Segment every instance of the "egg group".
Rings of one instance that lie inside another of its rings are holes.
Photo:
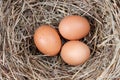
[[[50,56],[54,56],[58,54],[59,52],[60,54],[60,55],[64,62],[70,65],[74,65],[74,66],[82,64],[89,59],[90,55],[90,50],[88,46],[84,43],[80,41],[78,41],[82,38],[83,38],[89,33],[90,29],[90,25],[87,19],[83,17],[75,15],[70,15],[72,16],[67,16],[61,20],[58,26],[58,32],[56,29],[49,25],[42,25],[36,29],[35,33],[34,34],[34,42],[39,51],[40,51],[45,55]],[[65,39],[70,40],[68,41],[64,44],[62,46],[62,41],[61,41],[60,37],[61,36]],[[60,33],[60,35],[58,34]]]

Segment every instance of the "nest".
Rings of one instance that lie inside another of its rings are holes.
[[[120,79],[120,1],[118,0],[2,0],[4,1],[0,1],[0,80],[99,80],[103,79],[107,80]],[[85,38],[81,40],[89,46],[91,50],[91,56],[89,60],[85,63],[82,65],[76,66],[72,66],[65,64],[59,55],[52,57],[48,57],[41,54],[36,47],[33,40],[33,36],[35,29],[39,27],[42,24],[47,24],[51,25],[57,29],[58,26],[61,19],[68,15],[78,15],[86,17],[89,21],[91,26],[91,30],[89,34]]]

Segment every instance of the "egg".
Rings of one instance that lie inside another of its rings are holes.
[[[36,46],[38,49],[39,50],[44,54],[48,56],[53,56],[57,55],[60,50],[61,46],[61,41],[60,37],[57,32],[54,28],[48,25],[43,25],[41,26],[35,31],[34,36],[34,42]]]
[[[80,39],[84,37],[89,33],[90,29],[90,25],[87,19],[81,16],[73,15],[69,16],[68,16],[62,19],[59,25],[59,31],[61,35],[65,38],[69,40],[76,40]]]
[[[69,41],[65,43],[62,48],[60,53],[61,57],[64,61],[65,62],[70,65],[76,66],[82,64],[89,59],[90,55],[90,50],[88,46],[84,43],[80,41]]]

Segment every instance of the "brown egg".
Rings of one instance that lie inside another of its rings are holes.
[[[69,41],[67,42],[63,45],[63,46],[61,50],[61,54],[60,54],[62,58],[64,61],[65,62],[70,65],[78,65],[82,64],[87,60],[89,59],[90,55],[90,50],[88,46],[82,42],[78,41]]]
[[[90,30],[90,26],[88,20],[85,18],[80,16],[74,15],[70,16],[68,16],[61,20],[60,24],[59,25],[59,31],[61,35],[65,38],[69,40],[76,40],[80,39],[84,37],[88,34]]]
[[[56,30],[50,26],[46,25],[43,25],[39,27],[35,32],[34,37],[34,41],[37,48],[44,54],[48,56],[52,56],[57,55],[60,50],[61,46],[61,40]]]

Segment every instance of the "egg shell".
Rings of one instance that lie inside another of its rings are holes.
[[[44,54],[48,56],[53,56],[57,55],[60,50],[61,46],[61,40],[56,30],[52,27],[48,25],[43,25],[41,26],[35,31],[34,36],[34,42],[37,48]]]
[[[67,16],[61,20],[60,24],[59,25],[59,31],[62,36],[66,39],[71,40],[76,40],[80,39],[84,37],[89,33],[90,29],[90,25],[87,19],[81,16],[73,15],[69,16]]]
[[[72,65],[76,66],[82,64],[87,60],[89,59],[90,55],[90,50],[88,46],[82,42],[78,41],[70,41],[66,42],[63,46],[61,50],[61,54],[60,52],[61,57],[64,61],[65,62],[70,65]]]

